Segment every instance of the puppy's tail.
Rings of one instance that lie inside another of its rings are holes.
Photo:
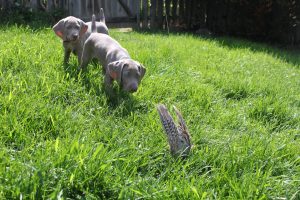
[[[96,23],[96,18],[94,14],[92,16],[92,27],[91,25],[92,32],[97,32]]]
[[[100,22],[106,23],[105,22],[105,17],[104,13],[103,8],[100,8],[100,14],[99,12],[100,18]]]

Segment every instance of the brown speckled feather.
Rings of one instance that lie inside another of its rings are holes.
[[[176,126],[174,121],[167,109],[163,104],[161,104],[157,106],[158,114],[159,112],[161,122],[167,136],[170,147],[171,155],[176,156],[180,155],[184,157],[188,155],[190,151],[191,147],[190,135],[189,134],[187,127],[183,118],[181,114],[178,109],[174,106],[173,106],[179,120],[179,124],[180,125]]]

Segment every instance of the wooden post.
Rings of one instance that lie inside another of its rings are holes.
[[[48,0],[47,3],[47,10],[46,8],[47,12],[49,12],[54,10],[54,2],[53,1],[55,0]]]
[[[186,2],[186,18],[187,28],[190,29],[191,25],[192,10],[192,6],[193,0],[189,0],[187,1]]]
[[[170,23],[170,16],[171,18],[170,14],[170,10],[171,0],[165,0],[165,13],[166,11],[165,16],[166,27],[168,30],[169,33]]]
[[[184,15],[185,13],[184,10],[185,12],[184,4],[184,0],[179,0],[179,18],[184,19]]]
[[[200,1],[195,0],[193,1],[192,2],[192,12],[191,10],[192,14],[191,12],[192,18],[191,16],[191,20],[190,24],[191,22],[190,28],[195,28],[191,26],[195,23],[192,22],[200,22],[201,24],[200,20],[200,16],[203,12],[199,6],[198,8],[198,5]]]
[[[95,0],[92,0],[92,8],[90,13],[93,13],[94,15],[95,11]]]
[[[94,14],[101,12],[100,11],[100,4],[99,0],[95,0],[94,5],[94,12],[93,10]]]
[[[166,16],[167,20],[171,20],[169,19],[170,15],[170,10],[171,0],[166,0],[165,3],[166,12]]]
[[[64,6],[64,1],[63,0],[59,0],[58,4],[58,8],[61,9],[65,9]]]
[[[141,4],[141,1],[139,0],[135,0],[137,1],[136,5],[137,3],[137,9],[136,7],[137,11],[136,18],[137,24],[137,28],[140,29],[141,28],[140,25],[141,20],[140,19]]]
[[[93,8],[94,10],[94,0],[87,0],[83,2],[81,0],[80,2],[81,6],[80,10],[81,8],[81,13],[80,17],[81,16],[85,14],[88,15],[86,16],[92,15],[90,14],[94,12]]]
[[[163,0],[158,0],[157,11],[157,22],[158,20],[157,24],[159,28],[163,28]]]
[[[89,0],[81,0],[80,5],[81,3],[81,16],[79,17],[86,16],[87,16],[89,12],[88,13],[87,6],[87,1]]]
[[[126,13],[129,17],[132,17],[133,15],[130,9],[127,5],[126,2],[125,2],[122,0],[118,0],[118,1]]]
[[[295,38],[295,44],[298,45],[300,44],[300,21],[297,21],[295,29],[296,29]],[[300,4],[298,0],[296,3],[296,16],[299,20],[300,16]]]
[[[178,18],[178,22],[181,24],[184,24],[185,22],[185,17],[184,17],[185,15],[184,0],[179,0],[178,4],[179,4]]]
[[[157,28],[156,19],[156,14],[157,0],[151,0],[150,15],[150,28],[153,29]]]
[[[72,15],[76,17],[80,17],[82,13],[81,10],[81,0],[74,0],[70,1],[71,6],[70,6],[71,8],[70,15]]]
[[[201,0],[199,4],[200,8],[200,14],[199,18],[200,24],[200,28],[206,28],[206,19],[207,5],[206,0]],[[195,11],[198,12],[198,10]]]
[[[177,18],[177,6],[178,0],[173,0],[172,3],[172,16],[173,22],[175,25],[175,22]]]
[[[38,10],[38,6],[39,6],[38,0],[31,0],[30,2],[30,6],[34,11]]]
[[[1,5],[3,10],[10,9],[11,9],[12,4],[13,6],[13,1],[11,0],[2,0],[1,3]]]
[[[147,29],[148,27],[148,0],[143,0],[142,10],[143,16],[142,27],[143,29]]]

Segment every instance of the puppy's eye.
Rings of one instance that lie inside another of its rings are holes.
[[[129,76],[129,71],[124,71],[123,74],[125,76]]]

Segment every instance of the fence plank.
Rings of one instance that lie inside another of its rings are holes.
[[[128,17],[132,17],[133,15],[133,14],[130,9],[125,2],[122,1],[124,0],[118,0],[118,1],[122,7],[125,11],[128,16]]]
[[[49,13],[49,11],[53,11],[54,9],[54,4],[53,0],[48,0],[47,3],[47,8],[46,9]]]
[[[141,23],[140,15],[141,9],[141,1],[139,0],[137,0],[137,9],[136,7],[137,11],[136,17],[137,19],[137,28],[139,29],[141,25],[140,23]]]
[[[1,7],[4,9],[10,9],[11,8],[13,4],[13,0],[2,0],[1,3]]]
[[[205,0],[201,0],[200,4],[199,2],[200,6],[200,10],[198,12],[198,10],[195,12],[199,13],[200,17],[199,18],[199,24],[200,28],[206,28],[206,18],[207,8],[206,10],[207,6],[207,1]]]
[[[183,18],[184,16],[184,0],[179,0],[179,16],[178,14],[179,18]]]
[[[172,17],[174,23],[177,19],[177,6],[178,0],[173,0],[172,3]]]
[[[166,0],[165,3],[166,17],[168,21],[170,17],[170,10],[171,0]]]
[[[163,0],[158,0],[157,5],[157,25],[159,28],[163,28]]]
[[[62,0],[58,0],[58,7],[59,9],[63,9],[64,7],[64,1]]]
[[[186,23],[188,28],[190,28],[191,24],[191,22],[192,12],[191,14],[193,0],[188,0],[190,1],[186,1]]]
[[[143,16],[142,23],[142,27],[143,29],[147,29],[148,27],[148,0],[143,0],[142,9]]]
[[[150,15],[150,27],[154,29],[157,28],[156,19],[156,13],[157,1],[155,0],[151,0]]]
[[[38,10],[39,6],[39,4],[38,0],[31,0],[30,2],[30,6],[34,11]]]

